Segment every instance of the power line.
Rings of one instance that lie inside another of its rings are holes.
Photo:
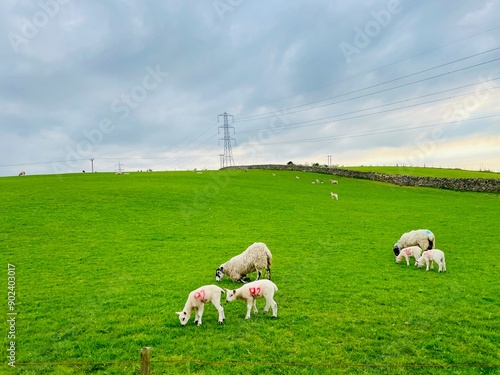
[[[455,88],[416,97],[372,107],[352,111],[338,114],[318,119],[306,120],[286,125],[286,130],[294,129],[304,127],[321,125],[335,121],[335,118],[347,115],[385,107],[396,104],[398,104],[446,92],[474,85],[477,83],[466,85]],[[342,121],[391,112],[415,107],[427,104],[435,103],[460,97],[492,90],[500,88],[500,85],[482,90],[465,93],[461,94],[414,104],[365,114],[338,119],[337,121]],[[252,130],[240,131],[239,134],[248,134],[263,131],[266,129],[256,129]],[[488,82],[500,79],[499,77],[483,82]],[[313,124],[299,125],[311,122],[317,122]],[[328,119],[328,121],[322,121]]]
[[[325,141],[341,139],[362,137],[366,136],[384,134],[400,132],[430,127],[448,125],[456,123],[458,121],[449,121],[451,122],[435,123],[427,125],[421,125],[402,129],[400,126],[396,129],[390,130],[386,129],[382,129],[378,131],[372,131],[363,133],[321,137],[306,139],[296,140],[292,140],[277,142],[260,143],[260,145],[266,145],[289,144],[308,143]],[[486,119],[500,117],[500,114],[493,115],[489,115],[480,117],[466,119],[462,119],[461,122],[465,122]]]
[[[326,101],[369,89],[383,85],[392,82],[413,76],[429,70],[435,69],[438,67],[427,69],[423,71],[407,75],[363,88],[355,90],[324,99],[297,106],[281,111],[274,111],[263,114],[240,118],[237,122],[261,120],[274,117],[277,114],[286,111],[286,114],[292,114],[319,108],[332,105],[346,102],[376,94],[393,90],[399,88],[408,86],[437,78],[469,69],[483,65],[500,60],[500,57],[487,61],[465,67],[443,73],[411,82],[370,93],[354,97],[331,103],[324,104],[294,111],[290,111],[290,109],[294,109]],[[439,67],[453,63],[460,60],[456,60],[456,61],[438,66]],[[263,116],[265,117],[253,118],[258,116]],[[495,50],[500,48],[498,46]]]
[[[315,89],[304,91],[298,94],[295,94],[287,97],[279,98],[263,104],[262,105],[270,103],[299,96],[301,96],[306,93],[314,91],[335,85],[342,82],[355,78],[360,77],[378,70],[392,66],[408,60],[411,60],[415,58],[426,54],[460,42],[477,37],[478,36],[495,30],[500,28],[500,26],[496,26],[494,27],[468,36],[440,46],[435,47],[412,56],[387,64],[378,67],[358,74],[356,74],[320,87]],[[251,117],[253,116],[249,116],[243,117],[243,116],[239,119]]]

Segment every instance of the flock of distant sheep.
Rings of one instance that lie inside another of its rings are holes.
[[[182,327],[187,324],[193,311],[195,312],[194,324],[202,325],[202,317],[205,303],[212,303],[219,312],[218,323],[222,324],[225,319],[224,309],[220,302],[222,294],[226,294],[226,302],[241,300],[247,302],[247,308],[245,319],[250,319],[252,309],[257,315],[256,299],[265,298],[266,302],[264,313],[272,309],[272,317],[277,318],[277,304],[274,300],[274,293],[279,290],[271,280],[271,271],[272,255],[266,244],[258,242],[249,246],[245,251],[217,267],[215,278],[218,283],[225,275],[235,282],[244,283],[242,287],[232,290],[220,288],[216,285],[205,285],[189,293],[188,298],[182,311],[177,313]],[[409,267],[411,257],[415,257],[415,266],[422,267],[425,263],[427,272],[432,267],[435,261],[439,267],[438,272],[446,271],[445,257],[443,251],[435,248],[435,236],[429,229],[418,229],[403,234],[393,247],[396,263],[400,263],[404,258]],[[246,276],[257,271],[256,280],[248,283]],[[331,192],[330,194],[332,199],[338,200],[338,194]],[[259,279],[265,269],[267,279]],[[322,180],[317,179],[311,184],[323,184]],[[338,184],[338,181],[330,179],[329,184]],[[297,175],[295,179],[301,179]]]

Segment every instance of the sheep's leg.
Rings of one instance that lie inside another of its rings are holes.
[[[215,306],[219,313],[218,324],[222,324],[225,319],[224,309],[223,308],[220,304],[220,302],[216,300],[212,302],[214,306]]]
[[[257,276],[256,280],[259,280],[261,275],[261,271],[259,270],[257,270]]]
[[[409,263],[409,257],[406,253],[405,255],[406,261],[407,262],[407,266],[411,265]]]
[[[272,305],[271,305],[273,312],[273,313],[272,317],[276,318],[277,317],[278,307],[277,309],[277,304],[273,299],[272,301]]]
[[[267,273],[267,277],[270,281],[271,279],[271,272],[270,267],[268,267],[266,269]]]
[[[254,297],[253,302],[253,308],[254,314],[257,314],[258,312],[256,305],[256,300]]]
[[[252,307],[253,303],[252,300],[248,300],[247,303],[247,312],[245,318],[246,319],[250,319],[250,314]]]
[[[266,304],[264,308],[264,314],[268,313],[269,309],[271,306],[273,301],[272,298],[266,296],[265,299],[266,297]]]
[[[443,265],[442,261],[437,261],[439,267],[438,272],[442,272],[443,266]]]
[[[204,309],[204,304],[201,304],[201,305],[198,309],[196,318],[195,323],[199,326],[203,325],[202,324],[202,317]]]

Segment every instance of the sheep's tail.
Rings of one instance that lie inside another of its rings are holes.
[[[429,230],[426,230],[429,245],[428,249],[434,249],[435,247],[435,237],[433,233]]]
[[[271,280],[271,273],[272,255],[268,248],[267,251],[267,268],[266,268],[268,279]]]

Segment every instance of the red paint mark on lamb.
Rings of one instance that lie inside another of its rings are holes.
[[[250,290],[249,291],[252,296],[258,296],[261,291],[261,287],[252,287],[248,289]]]
[[[197,299],[203,301],[205,298],[205,291],[203,290],[196,292],[194,296],[196,300]]]

